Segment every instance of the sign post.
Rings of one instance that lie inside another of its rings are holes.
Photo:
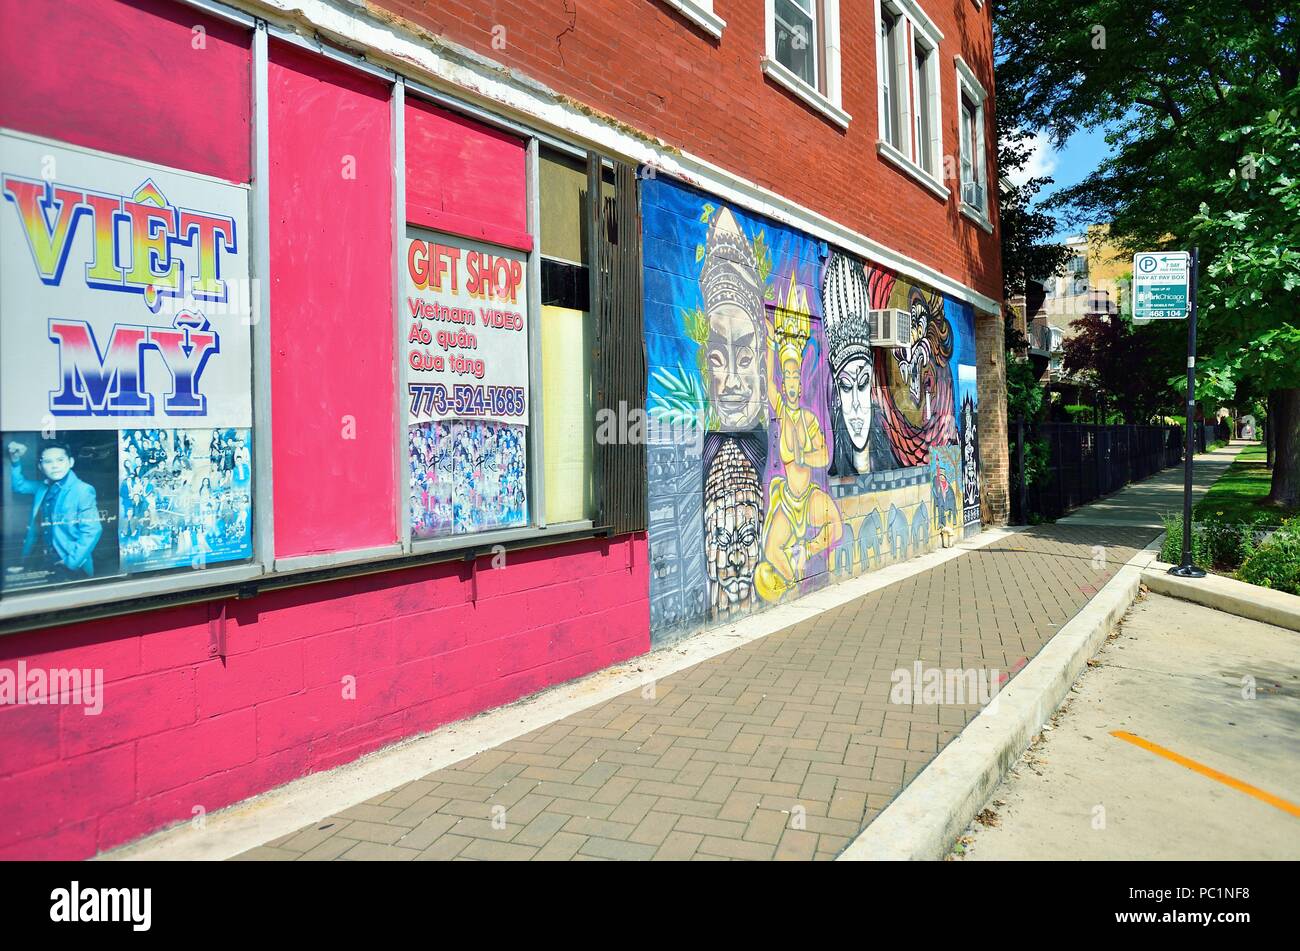
[[[1141,319],[1188,319],[1186,424],[1183,517],[1183,543],[1181,563],[1169,569],[1170,574],[1187,578],[1202,578],[1207,572],[1193,564],[1191,551],[1193,466],[1195,443],[1192,427],[1196,404],[1195,395],[1195,373],[1197,306],[1197,275],[1199,248],[1194,248],[1192,252],[1140,253],[1134,256],[1134,317]]]

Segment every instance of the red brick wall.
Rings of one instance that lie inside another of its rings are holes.
[[[763,76],[759,65],[766,49],[762,0],[714,0],[714,11],[727,22],[720,41],[712,39],[659,0],[500,0],[478,4],[459,0],[367,0],[371,7],[380,8],[513,68],[573,98],[804,205],[898,251],[935,268],[994,299],[1000,299],[1001,278],[996,239],[960,214],[955,191],[946,204],[877,154],[878,122],[875,43],[875,8],[873,0],[841,0],[842,107],[853,117],[846,132]],[[955,55],[962,55],[990,94],[985,117],[990,185],[998,181],[994,165],[990,2],[977,9],[974,0],[921,0],[921,7],[943,33],[939,62],[945,154],[958,150]],[[504,27],[504,48],[493,49],[493,27]]]

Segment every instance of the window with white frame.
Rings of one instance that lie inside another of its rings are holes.
[[[881,117],[880,136],[882,140],[900,151],[905,147],[905,142],[901,111],[903,83],[899,79],[904,75],[901,68],[903,60],[901,38],[905,31],[903,21],[890,10],[882,9],[879,27],[879,47],[882,54],[879,58],[880,113]]]
[[[986,219],[989,211],[984,122],[984,104],[987,94],[969,67],[959,55],[956,59],[957,83],[957,96],[959,108],[960,190],[962,205],[974,212],[981,218]]]
[[[774,0],[775,59],[783,66],[808,85],[824,92],[818,73],[817,53],[819,44],[818,3],[814,0]]]
[[[932,74],[936,53],[919,38],[913,43],[913,92],[916,100],[915,117],[915,146],[912,157],[923,169],[933,172],[935,163],[937,131],[934,103]]]
[[[876,32],[878,73],[879,149],[882,155],[944,198],[948,192],[941,184],[942,126],[938,55],[942,34],[915,0],[876,0],[877,26]]]
[[[839,0],[766,0],[766,55],[762,64],[763,72],[770,78],[827,116],[842,127],[846,127],[850,118],[840,107]]]

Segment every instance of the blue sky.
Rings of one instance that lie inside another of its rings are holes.
[[[1036,149],[1023,173],[1013,177],[1019,180],[1030,177],[1050,176],[1056,180],[1038,194],[1039,200],[1045,199],[1060,189],[1074,185],[1086,178],[1097,166],[1101,158],[1108,154],[1109,150],[1104,139],[1105,128],[1079,130],[1071,136],[1060,150],[1053,149],[1044,134],[1036,139]],[[1055,237],[1059,239],[1080,232],[1082,228],[1066,226],[1063,221]]]

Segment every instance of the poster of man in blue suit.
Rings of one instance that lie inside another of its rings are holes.
[[[118,574],[115,484],[116,480],[117,433],[74,433],[47,440],[37,433],[7,433],[3,436],[8,472],[5,482],[2,556],[3,566],[0,584],[5,590],[60,585]]]

